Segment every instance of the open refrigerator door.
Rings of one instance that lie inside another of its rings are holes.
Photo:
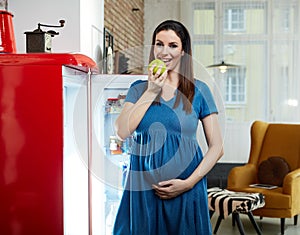
[[[147,75],[97,75],[92,77],[91,95],[92,105],[92,157],[92,206],[93,210],[92,214],[93,232],[99,234],[111,235],[116,215],[118,209],[122,194],[128,166],[130,149],[133,140],[131,136],[122,142],[117,138],[114,127],[114,124],[123,107],[128,90],[130,86],[134,81],[147,79]],[[100,226],[99,219],[102,221]],[[105,232],[102,230],[105,226]],[[101,198],[104,200],[99,200]]]
[[[65,68],[63,84],[64,100],[64,212],[64,222],[65,234],[79,235],[84,234],[86,230],[91,234],[111,235],[113,227],[123,191],[129,160],[130,147],[133,140],[130,136],[125,141],[120,141],[117,137],[114,128],[114,124],[123,107],[128,90],[130,86],[134,81],[147,79],[147,75],[110,75],[86,73],[78,71],[73,68]]]

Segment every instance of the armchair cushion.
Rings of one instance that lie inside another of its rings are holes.
[[[290,172],[290,168],[288,164],[283,158],[279,157],[269,157],[268,159],[261,162],[258,168],[258,179],[260,183],[265,184],[275,185],[281,187],[283,183],[284,178],[286,174]]]
[[[275,189],[265,189],[261,188],[245,187],[237,190],[243,192],[252,193],[262,193],[265,197],[265,204],[264,209],[273,209],[277,210],[278,209],[282,209],[291,208],[292,206],[292,200],[291,195],[285,194],[282,193],[282,187],[279,187]],[[236,190],[234,190],[234,191],[238,191]]]

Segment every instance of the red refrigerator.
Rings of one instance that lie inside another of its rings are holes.
[[[123,188],[124,174],[128,161],[128,150],[131,138],[120,144],[115,138],[113,123],[120,112],[129,86],[134,80],[146,79],[146,75],[105,75],[97,74],[95,62],[86,56],[79,54],[38,54],[0,54],[0,163],[0,234],[7,235],[86,235],[110,235],[119,203]]]
[[[63,84],[63,71],[65,66],[72,66],[77,69],[79,74],[83,70],[96,69],[94,61],[84,55],[76,54],[48,54],[0,54],[0,61],[0,158],[0,233],[4,235],[24,234],[29,235],[39,234],[48,235],[57,235],[64,234],[64,196],[63,191],[64,145]]]

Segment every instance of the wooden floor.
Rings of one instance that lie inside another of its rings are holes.
[[[263,235],[281,235],[280,230],[280,219],[268,218],[263,218],[261,221],[259,217],[255,216],[254,218],[261,230]],[[239,235],[240,233],[236,224],[233,228],[232,223],[232,218],[231,216],[226,219],[222,221],[220,226],[217,232],[217,235]],[[285,225],[285,235],[300,235],[300,227],[299,222],[298,220],[298,225],[296,225],[295,227],[293,218],[289,219],[286,219]],[[257,234],[249,219],[247,215],[240,214],[240,217],[244,227],[245,233],[247,235],[255,235]],[[216,214],[211,218],[212,226],[213,230],[214,230],[217,220],[218,216]]]

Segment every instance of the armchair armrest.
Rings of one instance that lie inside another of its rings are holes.
[[[300,194],[300,168],[297,169],[288,173],[285,177],[283,183],[283,193],[285,194],[292,195],[292,197],[296,196],[297,198]]]
[[[238,188],[247,187],[251,184],[256,182],[257,176],[257,170],[255,165],[253,164],[249,164],[249,163],[243,166],[240,166],[232,168],[228,176],[227,188],[230,189]]]
[[[294,215],[299,214],[300,208],[300,196],[299,198],[300,192],[300,168],[297,169],[288,173],[285,177],[283,183],[283,194],[287,194],[290,195],[292,202],[291,200],[292,210],[292,214]]]

